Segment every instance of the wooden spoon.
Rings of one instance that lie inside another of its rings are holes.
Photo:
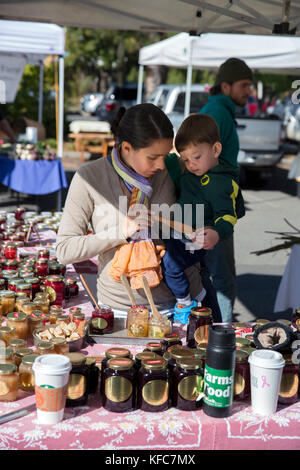
[[[144,289],[145,292],[149,303],[151,308],[152,313],[156,320],[159,322],[163,321],[163,317],[162,316],[157,309],[155,305],[151,291],[146,277],[144,276],[142,276],[142,280]]]
[[[92,302],[93,306],[95,309],[99,309],[99,308],[98,304],[89,287],[83,275],[81,274],[79,274],[80,279],[86,290]]]
[[[121,278],[122,283],[126,290],[132,305],[132,307],[136,305],[135,299],[134,296],[133,291],[126,276],[123,274],[122,273]]]

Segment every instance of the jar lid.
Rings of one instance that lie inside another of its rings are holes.
[[[24,312],[12,312],[7,314],[7,318],[11,321],[22,321],[26,320],[27,316]]]
[[[175,349],[170,350],[170,354],[172,358],[177,360],[178,359],[180,358],[193,357],[193,351],[189,349],[177,348],[173,348]]]
[[[151,343],[147,343],[146,346],[151,352],[160,351],[162,350],[162,346],[161,343],[157,342],[149,342]]]
[[[86,365],[91,366],[96,364],[96,359],[93,357],[87,357],[86,360]]]
[[[17,366],[13,364],[9,363],[4,363],[6,364],[0,364],[0,375],[8,375],[13,373],[17,371]]]
[[[237,337],[236,340],[236,346],[239,347],[250,347],[251,343],[251,340],[247,338],[239,337]]]
[[[194,356],[197,358],[201,359],[205,359],[206,355],[206,349],[195,349],[193,352]]]
[[[16,330],[15,328],[7,326],[3,326],[5,327],[0,327],[0,333],[10,333]]]
[[[107,365],[110,369],[117,370],[128,370],[132,368],[134,364],[133,360],[129,359],[131,358],[119,357],[121,358],[113,358],[108,361]]]
[[[197,344],[197,350],[201,350],[206,351],[207,349],[207,343],[205,342],[201,342]]]
[[[17,350],[15,354],[17,355],[15,356],[23,357],[30,354],[33,354],[33,350],[29,348],[21,348]]]
[[[83,365],[86,361],[86,357],[85,355],[80,353],[75,353],[75,352],[73,353],[69,353],[65,354],[70,360],[72,365]]]
[[[0,291],[0,298],[15,298],[15,293],[12,291]]]
[[[55,282],[61,282],[63,281],[63,277],[58,275],[51,275],[46,277],[46,281],[57,283]]]
[[[42,342],[38,342],[36,346],[39,350],[50,350],[54,348],[54,346],[52,342],[50,341],[40,341]]]
[[[25,355],[22,359],[22,363],[28,365],[32,365],[36,358],[40,356],[37,354],[29,354]]]
[[[73,319],[85,319],[85,314],[80,312],[75,312],[77,313],[73,313]]]
[[[248,356],[254,351],[256,351],[256,348],[250,347],[244,347],[238,351],[245,351],[248,355]],[[237,350],[236,352],[238,352]]]
[[[82,309],[80,307],[74,306],[75,307],[71,307],[69,310],[69,313],[81,313]],[[52,307],[55,307],[60,308],[58,307],[62,308],[59,306],[57,306],[53,305]]]
[[[0,348],[0,358],[7,358],[11,357],[13,353],[13,349],[9,348]]]
[[[10,285],[17,286],[19,283],[19,285],[24,283],[24,280],[20,278],[12,278],[9,282]],[[1,281],[5,282],[4,278],[3,280],[2,278]]]
[[[76,280],[71,278],[67,278],[66,280],[66,284],[68,285],[72,285],[77,284]]]
[[[48,262],[48,258],[39,258],[36,262],[36,264],[47,264]]]
[[[35,310],[33,311],[28,315],[30,319],[30,320],[35,321],[41,320],[42,316],[42,314],[43,312],[39,310]]]
[[[130,355],[130,351],[128,349],[124,348],[111,348],[105,351],[106,358],[107,358],[126,357]]]
[[[46,254],[50,253],[49,250],[45,249],[41,249],[43,250],[39,250],[38,253],[41,254],[45,254],[48,253]]]
[[[23,283],[25,282],[21,283],[18,287],[19,289],[26,290],[31,289],[31,284],[27,283]]]
[[[165,359],[161,358],[162,359],[149,359],[142,361],[142,366],[147,369],[154,370],[158,370],[165,369],[167,365],[167,361]]]
[[[10,242],[6,244],[6,248],[12,248],[16,249],[17,248],[15,243],[11,242]]]
[[[211,316],[212,314],[212,310],[210,308],[204,307],[195,307],[191,309],[191,314],[192,314],[196,316],[204,317]]]
[[[150,351],[144,351],[140,353],[138,353],[135,355],[135,359],[142,361],[149,360],[147,359],[152,359],[156,357],[156,354],[154,352]]]
[[[50,307],[50,311],[51,313],[55,312],[55,313],[59,312],[63,312],[63,310],[62,306],[58,305],[53,305]]]
[[[236,353],[236,359],[235,357],[236,362],[243,362],[247,361],[249,354],[246,350],[237,350]]]
[[[234,329],[243,328],[249,328],[249,327],[246,323],[238,322],[234,322],[233,321],[232,326]]]
[[[266,324],[270,322],[270,320],[264,319],[257,319],[255,323],[255,325],[256,327]]]
[[[179,358],[176,362],[178,366],[184,369],[191,370],[195,370],[201,368],[201,363],[200,358],[194,357],[181,357],[183,358]]]
[[[280,319],[276,320],[276,321],[289,327],[290,325],[291,327],[291,321],[286,319]]]
[[[26,276],[26,281],[29,283],[33,284],[40,283],[40,282],[39,278],[35,277],[29,277],[27,278]]]
[[[13,347],[17,347],[22,346],[20,345],[26,346],[27,343],[26,340],[17,338],[13,338],[9,341],[9,345]]]

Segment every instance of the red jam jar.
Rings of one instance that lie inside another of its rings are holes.
[[[299,365],[292,362],[292,355],[284,355],[285,363],[282,374],[278,398],[278,402],[282,404],[292,404],[298,401],[299,379]]]
[[[38,256],[37,254],[38,259],[42,258],[44,259],[48,259],[49,261],[50,254],[49,250],[45,249],[38,251]]]
[[[197,343],[204,342],[208,342],[208,330],[209,326],[213,324],[212,312],[210,308],[196,307],[191,309],[191,313],[190,313],[188,322],[186,339],[188,347],[192,348],[196,348]],[[197,342],[195,339],[195,333],[197,329]]]
[[[52,275],[54,276],[47,276],[44,281],[44,283],[46,287],[46,292],[49,294],[50,298],[50,305],[57,304],[55,305],[60,305],[64,307],[65,299],[65,286],[64,279],[60,276],[56,276]]]
[[[18,284],[23,284],[24,282],[24,280],[20,278],[13,278],[8,280],[8,290],[10,290],[16,292],[16,288]]]
[[[26,294],[30,299],[32,298],[32,294],[31,285],[30,283],[25,283],[19,284],[19,282],[16,286],[15,292],[21,292]]]
[[[136,392],[135,381],[135,371],[132,360],[128,358],[109,359],[103,374],[104,383],[102,401],[102,405],[106,410],[119,413],[133,411],[135,407],[135,396]]]
[[[104,391],[104,382],[103,375],[104,371],[107,366],[107,362],[111,359],[114,358],[119,358],[126,357],[130,358],[131,354],[129,350],[125,348],[121,348],[117,347],[115,348],[111,348],[105,351],[105,356],[101,363],[100,376],[100,389],[101,395]]]
[[[32,299],[33,301],[35,297],[38,292],[40,292],[40,282],[39,278],[35,277],[26,277],[26,283],[30,284],[31,286],[32,295]]]
[[[178,334],[174,333],[170,333],[170,334],[165,335],[163,341],[161,342],[162,348],[163,353],[165,353],[169,347],[173,346],[174,345],[182,345],[182,342],[179,337]]]
[[[66,281],[66,289],[68,292],[68,297],[73,297],[78,295],[79,291],[79,287],[75,279],[67,278]]]
[[[167,362],[162,358],[156,358],[154,359],[149,359],[142,362],[142,365],[138,373],[137,404],[137,408],[149,412],[161,412],[167,410],[169,407],[169,371],[167,367]]]
[[[200,358],[188,357],[186,358],[182,358],[177,361],[176,366],[173,372],[172,392],[173,398],[173,406],[176,408],[187,411],[191,411],[199,409],[202,402],[198,399],[203,390],[203,371],[201,368],[201,362]]]
[[[54,274],[56,275],[60,275],[64,276],[66,271],[66,269],[65,265],[55,262],[51,262],[50,260],[49,265],[49,273],[50,275]]]
[[[16,259],[17,257],[17,247],[15,243],[7,243],[4,250],[4,254],[6,258],[7,259]]]
[[[23,221],[24,220],[25,208],[23,207],[18,207],[15,211],[15,219],[19,221]]]
[[[35,268],[35,269],[37,276],[44,277],[48,276],[49,274],[49,268],[48,259],[46,258],[40,258],[36,261]]]
[[[18,268],[19,264],[17,260],[18,259],[9,259],[8,261],[7,259],[4,265],[4,269],[8,271],[16,271]]]
[[[243,350],[236,350],[236,361],[235,366],[234,385],[234,389],[233,396],[234,400],[247,400],[250,396],[250,365],[248,361],[248,356],[249,356],[247,352]]]
[[[92,312],[92,330],[97,334],[104,334],[112,331],[113,330],[114,322],[114,314],[110,306],[106,305],[101,305],[100,307]]]

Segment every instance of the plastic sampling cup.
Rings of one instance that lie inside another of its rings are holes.
[[[285,361],[281,353],[271,350],[263,349],[261,350],[253,351],[249,357],[251,386],[251,403],[253,411],[261,415],[269,415],[276,412],[279,391],[283,368],[285,364]]]
[[[49,354],[47,355],[42,355],[36,358],[33,364],[33,369],[35,377],[35,391],[38,422],[42,424],[55,424],[63,420],[65,404],[70,371],[72,366],[69,358],[63,355],[53,354]]]

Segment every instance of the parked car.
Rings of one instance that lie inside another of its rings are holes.
[[[110,87],[107,91],[103,100],[96,110],[96,115],[100,121],[106,121],[111,124],[115,117],[120,106],[130,107],[136,104],[137,96],[137,84],[129,84],[121,87],[114,85]]]
[[[81,110],[91,114],[94,115],[98,106],[100,105],[104,98],[104,93],[90,93],[83,96],[80,101],[80,108]]]
[[[238,162],[247,178],[252,176],[253,172],[259,173],[264,178],[272,175],[275,166],[280,160],[284,153],[284,145],[283,147],[284,136],[283,121],[276,116],[268,117],[252,117],[243,112],[243,110],[239,110],[239,114],[236,115],[237,127],[240,144],[240,150],[238,158]],[[148,100],[154,104],[161,107],[168,116],[173,125],[175,134],[184,118],[184,110],[186,85],[159,85]],[[191,87],[191,100],[190,113],[197,112],[206,104],[209,94],[209,85],[199,85],[193,84]]]

